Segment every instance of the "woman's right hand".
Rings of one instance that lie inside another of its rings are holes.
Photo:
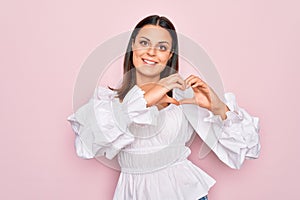
[[[172,103],[178,105],[180,105],[178,101],[168,96],[166,93],[175,88],[178,88],[182,90],[185,90],[185,81],[178,75],[180,74],[173,74],[169,76],[162,79],[156,83],[148,83],[141,86],[141,89],[145,91],[144,97],[147,102],[147,106],[149,107],[153,105],[163,104],[168,103]]]
[[[186,84],[185,82],[178,73],[174,74],[173,74],[167,77],[160,79],[160,81],[158,81],[158,84],[162,85],[164,87],[169,91],[175,88],[180,88],[178,89],[185,90],[186,88]]]

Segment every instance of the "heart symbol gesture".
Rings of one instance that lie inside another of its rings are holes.
[[[144,96],[147,102],[147,106],[157,105],[159,107],[168,105],[168,103],[172,103],[177,105],[182,104],[195,104],[199,106],[207,109],[211,111],[215,114],[220,115],[222,119],[226,119],[226,112],[229,111],[228,107],[221,101],[214,91],[210,88],[208,84],[198,77],[190,74],[190,76],[184,80],[177,74],[174,74],[162,79],[156,83],[148,83],[141,86],[141,89],[145,91]],[[174,88],[178,88],[184,90],[190,87],[194,90],[194,94],[193,98],[189,98],[178,101],[175,99],[168,96],[167,93]]]

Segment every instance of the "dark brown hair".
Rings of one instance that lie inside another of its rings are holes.
[[[171,52],[173,53],[172,57],[168,60],[167,64],[164,70],[161,72],[160,77],[163,78],[175,73],[178,71],[178,40],[176,31],[174,26],[169,19],[165,17],[156,15],[152,15],[145,18],[138,23],[134,29],[131,35],[127,48],[124,58],[123,67],[123,79],[121,87],[117,89],[109,88],[117,92],[117,97],[122,100],[126,95],[129,90],[136,84],[136,75],[135,68],[133,64],[133,60],[132,58],[133,54],[132,49],[132,43],[134,42],[137,35],[140,29],[146,25],[157,25],[161,27],[166,29],[170,34],[172,38],[172,48]],[[172,91],[168,91],[168,95],[172,97]]]

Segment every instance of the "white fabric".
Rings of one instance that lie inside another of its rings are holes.
[[[74,113],[68,117],[76,136],[75,144],[77,155],[82,158],[88,159],[103,155],[110,160],[116,156],[121,167],[121,172],[114,196],[114,200],[170,200],[196,200],[208,194],[209,188],[215,184],[215,180],[187,159],[191,152],[186,144],[190,139],[194,131],[198,134],[207,145],[224,163],[233,168],[240,168],[245,158],[257,158],[260,152],[258,118],[250,116],[245,110],[238,107],[233,94],[229,93],[225,94],[226,103],[230,110],[227,114],[227,119],[223,121],[220,116],[216,116],[208,110],[195,105],[183,105],[177,106],[172,104],[161,110],[154,106],[147,108],[145,99],[143,97],[144,93],[138,86],[134,86],[127,94],[121,104],[115,97],[116,93],[107,89],[100,87],[96,89],[94,95],[89,102],[81,107]],[[179,99],[191,96],[191,89],[184,92],[174,89],[174,98]]]

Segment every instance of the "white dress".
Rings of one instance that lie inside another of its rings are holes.
[[[120,176],[115,191],[113,200],[196,200],[208,194],[209,188],[215,184],[215,180],[186,158],[192,153],[186,142],[190,140],[192,135],[195,131],[207,145],[218,157],[222,161],[230,167],[236,169],[240,168],[245,158],[257,158],[260,150],[259,135],[259,119],[251,116],[243,109],[237,106],[233,93],[225,93],[225,104],[231,109],[226,113],[227,119],[223,121],[220,117],[207,110],[196,105],[186,104],[178,106],[172,104],[159,111],[156,106],[146,107],[146,102],[143,96],[144,92],[138,86],[134,86],[127,94],[121,103],[115,98],[116,92],[100,87],[96,88],[92,98],[75,112],[67,118],[76,134],[75,145],[77,155],[82,158],[89,159],[101,156],[111,159],[116,156],[121,168]],[[187,97],[192,93],[192,89],[184,91],[173,89],[173,97],[178,100]]]

